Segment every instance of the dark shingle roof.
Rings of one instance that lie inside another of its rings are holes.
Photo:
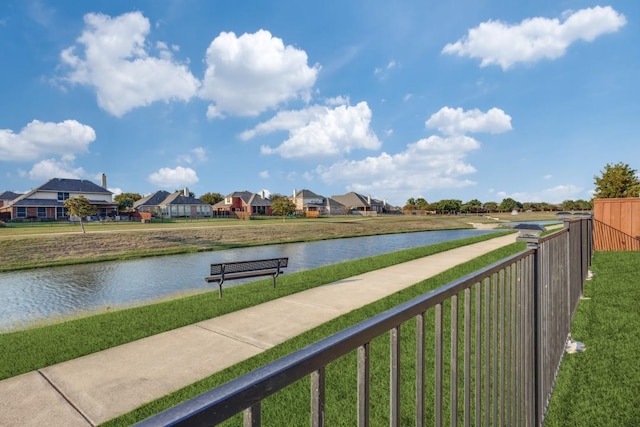
[[[182,192],[176,192],[169,195],[160,205],[208,205],[208,204],[194,197],[189,196],[185,196]]]
[[[112,192],[88,180],[59,178],[54,178],[36,189],[38,191],[72,192],[93,193],[104,193],[113,194]]]
[[[11,192],[13,191],[6,191],[2,193],[0,193],[0,200],[13,200],[21,196],[22,194]]]
[[[141,206],[158,206],[171,194],[166,191],[161,190],[153,193],[138,200],[133,204],[133,208],[137,208]]]

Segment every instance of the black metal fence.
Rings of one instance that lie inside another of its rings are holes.
[[[401,393],[401,370],[403,363],[411,366],[414,395],[410,404],[414,425],[518,425],[537,426],[542,424],[570,332],[570,322],[581,296],[592,254],[592,219],[583,219],[576,221],[566,221],[563,229],[546,237],[530,239],[526,250],[353,326],[144,421],[139,425],[216,425],[243,411],[244,426],[261,426],[261,406],[263,399],[310,375],[310,425],[325,426],[325,402],[326,368],[332,362],[352,352],[356,352],[357,387],[354,383],[354,409],[359,427],[371,424],[371,343],[375,338],[388,333],[390,338],[389,363],[389,425],[401,426],[401,409],[404,413],[403,424],[407,425],[406,408],[400,401],[408,396]],[[415,359],[401,363],[403,341],[415,343]],[[404,338],[400,327],[408,323],[415,325],[415,336]]]

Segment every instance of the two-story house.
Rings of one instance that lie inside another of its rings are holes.
[[[83,196],[89,200],[92,205],[96,207],[98,217],[104,217],[117,214],[117,204],[113,202],[113,193],[106,189],[106,176],[102,175],[102,187],[88,180],[76,179],[54,178],[37,188],[19,196],[0,208],[1,212],[8,213],[12,220],[28,219],[33,220],[51,220],[68,219],[68,213],[64,205],[64,201],[72,197]]]
[[[259,194],[246,191],[238,191],[225,196],[225,199],[213,205],[213,210],[216,215],[221,216],[234,216],[245,219],[253,215],[272,215],[271,204],[271,200],[266,198],[264,194]]]
[[[306,216],[335,215],[341,215],[345,214],[345,206],[332,198],[328,198],[317,194],[309,190],[304,189],[299,191],[294,190],[291,200],[296,206],[296,211],[304,213]]]

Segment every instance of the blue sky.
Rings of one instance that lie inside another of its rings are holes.
[[[5,0],[0,5],[0,191],[24,192],[54,177],[84,178],[100,183],[99,175],[106,173],[110,191],[147,193],[188,187],[193,193],[247,191],[289,194],[295,189],[308,189],[325,196],[354,191],[401,205],[409,198],[497,201],[509,196],[521,202],[557,202],[590,198],[594,179],[608,163],[624,162],[638,170],[640,102],[640,2],[539,1],[531,2],[461,0],[448,2],[402,1],[226,1],[172,0],[90,1]]]

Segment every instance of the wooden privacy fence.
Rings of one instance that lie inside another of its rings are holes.
[[[636,251],[640,250],[640,198],[616,198],[612,199],[594,199],[594,250],[605,251]]]
[[[312,426],[337,425],[336,412],[327,403],[326,395],[332,393],[331,378],[335,378],[334,363],[346,359],[353,364],[353,390],[340,390],[340,399],[351,402],[351,424],[366,427],[370,425],[478,425],[538,426],[542,425],[570,331],[570,323],[579,301],[590,263],[592,250],[592,219],[567,221],[561,231],[529,242],[526,250],[406,302],[141,422],[141,426],[177,425],[184,426],[216,425],[242,412],[244,426],[261,426],[264,408],[266,425],[301,425],[285,406],[269,411],[270,401],[264,399],[306,377],[310,379],[309,412],[306,418]],[[387,415],[372,419],[372,405],[389,407]],[[386,346],[388,357],[373,357],[375,346]],[[336,375],[348,375],[344,369]],[[386,393],[375,393],[381,389],[388,389]]]

